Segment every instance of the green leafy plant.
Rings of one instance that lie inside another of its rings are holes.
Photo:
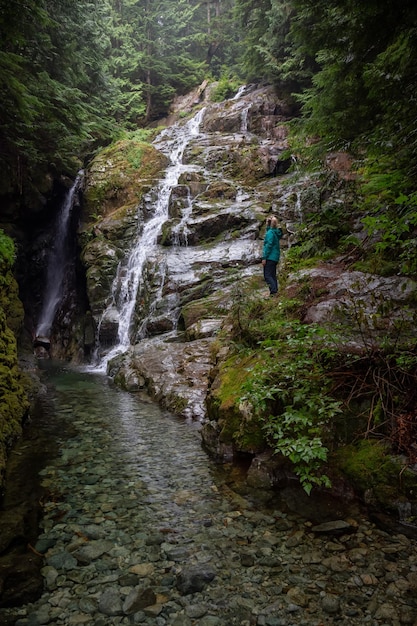
[[[240,400],[251,404],[254,414],[262,418],[267,439],[275,452],[281,454],[292,462],[294,470],[306,492],[310,493],[314,485],[330,486],[329,478],[321,471],[327,459],[332,421],[341,410],[341,403],[329,393],[329,380],[326,375],[321,358],[322,349],[317,341],[322,331],[315,325],[305,325],[296,320],[291,321],[281,317],[282,313],[275,314],[275,322],[272,333],[274,337],[259,342],[258,350],[262,350],[263,358],[250,371],[242,388],[243,394]],[[270,320],[264,327],[270,336],[272,327]]]

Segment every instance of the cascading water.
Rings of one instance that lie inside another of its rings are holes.
[[[84,172],[80,170],[72,186],[68,191],[62,204],[58,214],[55,226],[53,244],[49,252],[47,263],[46,288],[41,311],[36,329],[36,337],[49,338],[53,323],[60,304],[65,293],[66,281],[65,279],[67,270],[68,263],[72,261],[69,245],[69,227],[71,216],[77,193],[80,189],[83,180]]]
[[[205,109],[203,108],[183,126],[174,126],[162,131],[153,144],[170,158],[170,164],[157,190],[157,198],[155,203],[153,216],[146,222],[132,249],[126,265],[120,266],[113,287],[113,301],[103,314],[103,318],[110,309],[117,312],[118,332],[117,330],[118,343],[104,358],[100,364],[102,368],[106,368],[108,361],[115,356],[126,351],[132,343],[132,331],[134,312],[146,262],[156,252],[157,240],[164,223],[168,219],[169,201],[173,187],[178,184],[179,177],[185,170],[191,170],[193,166],[185,166],[182,161],[185,149],[192,138],[198,136]],[[146,322],[141,325],[137,334],[142,337],[146,331]]]

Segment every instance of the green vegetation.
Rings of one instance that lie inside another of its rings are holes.
[[[16,337],[13,332],[18,332],[22,324],[23,318],[23,307],[18,297],[18,287],[12,273],[15,257],[15,247],[13,241],[0,228],[0,489],[3,482],[7,451],[12,442],[21,434],[21,424],[29,406],[22,382],[17,359],[17,346]]]
[[[402,306],[401,315],[382,297],[373,301],[374,312],[370,315],[365,301],[355,296],[349,306],[340,309],[339,318],[325,326],[301,322],[305,304],[320,298],[320,289],[310,281],[300,280],[297,293],[288,298],[283,290],[278,302],[264,299],[245,291],[236,294],[230,317],[232,335],[222,339],[230,344],[231,356],[220,368],[218,378],[220,383],[212,393],[211,415],[218,415],[221,437],[243,451],[256,451],[262,448],[259,430],[263,432],[264,444],[289,461],[308,494],[314,486],[330,486],[326,469],[344,457],[334,453],[339,450],[354,450],[357,443],[364,440],[385,442],[381,449],[404,455],[411,465],[417,459],[413,444],[417,433],[415,380],[417,375],[417,353],[413,336],[417,316],[411,293],[409,306]],[[351,472],[343,461],[342,470],[351,478]],[[376,477],[368,481],[364,475],[363,479],[371,489]]]
[[[14,243],[12,239],[6,235],[2,229],[0,229],[0,268],[2,271],[1,275],[4,279],[4,275],[6,271],[12,269],[15,259],[15,247]]]
[[[290,460],[305,490],[309,493],[314,485],[329,485],[329,479],[322,472],[322,467],[327,458],[329,448],[332,444],[332,422],[341,409],[340,403],[331,393],[331,382],[322,359],[324,354],[329,355],[332,351],[320,342],[321,331],[317,326],[301,324],[297,317],[300,306],[299,300],[280,300],[279,304],[254,298],[238,297],[235,302],[232,313],[235,360],[244,359],[248,362],[244,368],[240,367],[241,375],[234,393],[235,403],[245,403],[250,408],[248,412],[261,427],[266,441],[274,450]]]
[[[162,0],[155,4],[147,0],[110,0],[69,2],[65,0],[12,0],[0,9],[0,142],[2,146],[0,153],[0,194],[15,193],[23,203],[44,186],[47,175],[74,174],[85,157],[118,136],[123,129],[134,130],[166,115],[174,95],[186,93],[198,85],[207,77],[218,78],[225,63],[231,68],[237,59],[238,31],[234,26],[233,0],[211,0],[202,4],[199,0]]]
[[[389,442],[381,440],[367,439],[354,444],[348,445],[340,448],[335,456],[338,464],[341,469],[360,494],[371,491],[376,504],[382,505],[385,511],[395,514],[397,513],[392,504],[407,498],[414,498],[415,482],[415,475],[407,470],[407,466],[403,458],[392,455]]]

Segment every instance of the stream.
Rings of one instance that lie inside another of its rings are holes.
[[[380,625],[417,624],[417,542],[401,534],[393,536],[375,527],[356,505],[310,498],[295,488],[276,494],[249,489],[244,483],[244,468],[214,464],[202,449],[197,424],[187,422],[164,411],[146,397],[121,391],[104,375],[46,361],[41,364],[49,391],[45,405],[46,419],[62,430],[58,448],[40,472],[45,494],[41,531],[34,548],[44,556],[44,593],[36,602],[12,609],[0,609],[0,623],[10,624],[13,615],[17,626],[38,626],[42,624],[100,626],[138,624],[161,626],[230,626],[275,626],[339,624],[348,625]]]

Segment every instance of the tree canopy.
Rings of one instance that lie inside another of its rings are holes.
[[[400,172],[403,184],[412,189],[416,166],[416,137],[417,99],[416,95],[417,11],[414,0],[211,0],[81,0],[0,0],[0,195],[39,190],[44,174],[72,173],[86,153],[109,141],[123,128],[142,126],[165,116],[174,95],[186,93],[206,78],[240,77],[242,81],[271,81],[282,94],[299,102],[304,131],[319,137],[324,148],[340,147],[358,150]]]

